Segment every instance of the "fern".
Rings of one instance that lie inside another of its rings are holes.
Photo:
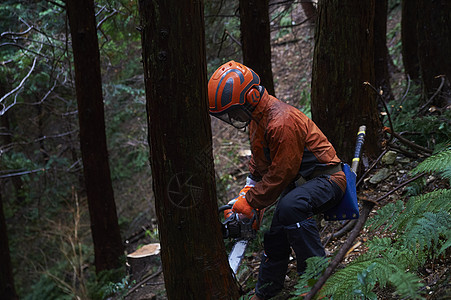
[[[304,272],[300,277],[298,283],[295,287],[295,294],[300,295],[309,292],[319,278],[327,267],[328,265],[328,258],[322,257],[311,257],[306,260],[307,266]],[[290,299],[301,299],[301,296],[292,298]]]
[[[364,261],[350,265],[345,268],[338,271],[332,275],[320,291],[320,295],[333,295],[333,300],[348,299],[346,298],[349,294],[349,290],[350,291],[354,290],[357,284],[357,275],[368,268],[374,261]]]
[[[390,282],[396,287],[397,293],[409,299],[423,299],[418,295],[417,291],[423,286],[420,282],[418,277],[411,273],[399,272],[393,274],[390,278]]]
[[[451,245],[451,189],[440,189],[429,193],[410,197],[407,201],[399,200],[380,209],[374,217],[368,221],[366,227],[371,231],[384,231],[390,235],[382,238],[375,237],[367,243],[368,251],[342,269],[336,271],[325,284],[320,292],[321,296],[332,295],[334,300],[359,298],[374,299],[373,287],[377,285],[381,288],[388,286],[393,286],[400,297],[410,299],[419,299],[421,295],[420,290],[423,284],[415,272],[424,263],[435,255],[442,255]],[[451,149],[447,149],[430,157],[418,165],[412,172],[414,174],[422,172],[436,173],[441,171],[444,178],[451,178]]]
[[[403,201],[399,200],[395,203],[388,204],[379,210],[377,214],[372,219],[367,222],[367,227],[371,228],[371,230],[378,230],[385,223],[385,230],[389,232],[393,232],[396,230],[404,230],[413,224],[427,212],[451,212],[451,189],[440,189],[429,193],[410,198],[410,199],[405,205]]]
[[[410,172],[413,174],[417,174],[422,172],[426,172],[431,173],[429,172],[441,173],[441,176],[451,181],[451,148],[442,151],[426,159]]]
[[[447,149],[447,150],[442,151],[430,157],[429,157],[422,162],[415,168],[412,170],[412,174],[417,174],[423,172],[440,172],[444,171],[450,167],[451,165],[451,149]]]
[[[444,251],[450,247],[451,247],[451,228],[444,233],[445,238],[445,242],[444,243],[438,252],[438,255],[441,255]]]
[[[451,221],[450,214],[446,212],[437,212],[439,213],[426,212],[422,218],[417,220],[416,224],[403,235],[405,245],[411,248],[421,247],[420,248],[425,247],[429,249],[438,249],[439,239],[442,236],[451,229]]]
[[[353,290],[353,294],[357,295],[358,296],[362,299],[377,300],[377,296],[373,291],[375,285],[377,281],[377,279],[373,276],[371,276],[372,272],[372,270],[376,267],[377,263],[372,263],[369,267],[361,272],[362,273],[357,274],[358,284],[358,286]]]

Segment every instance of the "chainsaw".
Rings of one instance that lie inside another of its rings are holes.
[[[257,232],[253,225],[256,220],[259,224],[261,220],[260,215],[264,212],[258,212],[254,210],[254,216],[250,219],[240,213],[233,212],[222,224],[222,230],[223,238],[226,239],[230,238],[236,240],[236,241],[228,257],[229,264],[234,274],[236,274],[243,258],[247,247],[250,241],[256,237]],[[231,209],[233,205],[229,204],[220,207],[219,210],[220,213],[226,210]]]

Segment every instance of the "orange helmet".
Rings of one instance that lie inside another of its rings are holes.
[[[234,109],[240,107],[248,109],[254,107],[259,102],[261,94],[258,88],[260,82],[260,78],[253,70],[243,65],[232,60],[224,64],[217,69],[211,77],[208,83],[209,110],[212,115],[217,117]]]

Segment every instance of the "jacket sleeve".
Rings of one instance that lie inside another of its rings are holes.
[[[263,208],[268,206],[275,202],[281,193],[296,177],[299,171],[305,145],[306,128],[305,124],[301,124],[294,122],[289,117],[285,117],[285,120],[278,120],[276,126],[270,126],[267,128],[266,141],[269,147],[271,162],[265,174],[253,174],[261,177],[261,181],[257,182],[254,188],[250,189],[246,195],[246,199],[253,208]],[[252,159],[250,164],[252,165]]]

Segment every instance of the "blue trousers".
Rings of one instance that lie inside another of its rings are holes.
[[[276,207],[273,217],[270,229],[264,236],[264,252],[259,271],[259,276],[255,291],[258,296],[263,299],[269,299],[279,293],[283,288],[289,260],[291,249],[295,251],[297,262],[297,270],[300,275],[305,271],[306,265],[306,259],[313,256],[325,256],[325,252],[320,239],[320,235],[313,216],[336,205],[342,198],[343,192],[337,184],[330,180],[329,174],[313,178],[302,185],[289,190],[286,194],[281,196]]]

